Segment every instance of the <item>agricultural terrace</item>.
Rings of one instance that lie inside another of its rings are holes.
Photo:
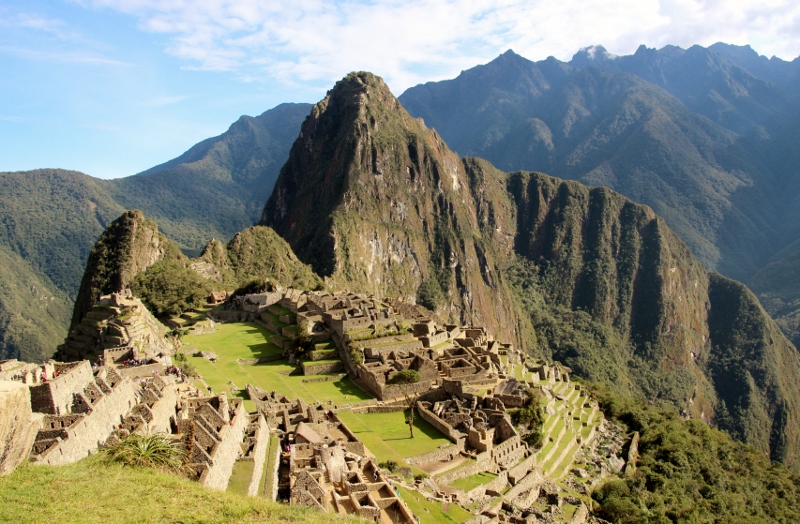
[[[335,405],[356,402],[372,398],[345,377],[334,380],[312,381],[332,375],[315,375],[303,376],[299,366],[289,364],[285,358],[281,358],[282,350],[269,340],[275,334],[259,324],[247,322],[243,323],[217,323],[215,333],[196,335],[189,335],[184,338],[184,352],[208,386],[216,393],[232,393],[246,399],[245,408],[254,412],[255,406],[247,397],[245,386],[249,383],[266,390],[275,390],[292,398],[300,398],[309,403],[330,401]],[[217,356],[216,363],[203,358],[191,356],[198,351],[214,352]],[[240,362],[270,358],[277,360],[254,364]]]
[[[450,441],[441,433],[418,415],[414,417],[414,439],[410,437],[408,426],[405,421],[409,411],[402,412],[376,413],[355,413],[351,411],[339,411],[338,416],[344,422],[377,458],[380,462],[392,460],[398,463],[402,467],[408,466],[404,459],[428,453],[444,445],[449,445]],[[422,473],[417,467],[411,467],[415,474]]]

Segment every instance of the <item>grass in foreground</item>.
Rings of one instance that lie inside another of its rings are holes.
[[[222,523],[302,522],[308,524],[324,524],[329,522],[354,523],[361,521],[279,504],[256,497],[249,497],[208,489],[194,482],[150,469],[125,467],[107,462],[98,454],[70,465],[57,467],[41,466],[25,463],[11,475],[0,478],[0,522],[12,522],[19,524],[48,522],[92,524],[121,523],[168,523],[181,522],[185,524]]]

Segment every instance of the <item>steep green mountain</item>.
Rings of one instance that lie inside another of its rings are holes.
[[[0,358],[19,358],[36,361],[50,357],[69,326],[69,313],[91,245],[110,222],[123,210],[104,189],[101,181],[77,172],[60,170],[37,170],[23,173],[0,173],[0,245],[0,283]]]
[[[0,280],[9,284],[0,291],[0,337],[3,341],[0,356],[24,355],[32,361],[49,358],[69,327],[67,312],[77,295],[88,256],[93,244],[108,225],[126,209],[138,208],[157,219],[167,233],[186,253],[199,254],[211,236],[227,239],[255,222],[294,140],[302,120],[310,110],[311,104],[283,104],[254,118],[243,116],[224,134],[201,142],[176,159],[134,176],[115,180],[101,180],[77,172],[53,169],[0,174],[0,248],[7,257],[17,256],[12,263],[0,265]],[[36,303],[17,291],[24,282],[35,282],[36,293],[53,298],[53,305],[38,315],[29,307]]]
[[[165,236],[159,232],[157,224],[151,220],[146,219],[141,211],[131,210],[124,213],[110,224],[94,245],[89,256],[74,307],[71,327],[76,326],[98,301],[101,296],[122,290],[130,287],[136,276],[163,259],[185,258]]]
[[[109,194],[126,209],[140,209],[159,223],[163,231],[187,253],[197,255],[210,237],[229,238],[258,220],[260,211],[271,192],[279,171],[297,134],[300,124],[310,110],[311,104],[283,104],[257,117],[243,116],[221,135],[201,142],[179,157],[137,175],[105,182]]]
[[[38,361],[45,357],[42,353],[42,348],[55,348],[63,339],[66,328],[69,324],[71,303],[64,292],[54,287],[47,277],[35,273],[29,264],[18,255],[3,246],[0,250],[0,307],[0,360],[15,359],[30,361]]]
[[[533,63],[509,51],[488,64],[468,70],[455,79],[415,86],[399,98],[412,115],[421,117],[461,154],[480,155],[504,170],[534,169],[593,185],[605,185],[653,208],[691,247],[694,253],[708,266],[730,277],[752,282],[760,290],[763,278],[755,276],[770,264],[770,281],[791,281],[776,274],[776,268],[792,266],[780,261],[800,250],[800,186],[797,175],[800,156],[795,144],[800,137],[800,98],[796,95],[800,77],[800,60],[789,62],[757,56],[753,49],[717,44],[707,49],[697,46],[684,50],[671,45],[658,50],[640,47],[634,55],[615,57],[598,45],[579,51],[568,64],[551,58]],[[762,294],[769,310],[785,326],[800,314],[797,308],[789,310]],[[783,303],[790,303],[800,290],[776,286]]]
[[[707,272],[685,244],[651,209],[634,203],[615,192],[528,172],[505,174],[480,159],[459,159],[435,133],[407,114],[380,79],[368,73],[353,73],[338,83],[307,117],[261,218],[287,240],[300,259],[310,264],[331,286],[412,297],[431,303],[442,316],[487,325],[502,338],[514,340],[535,354],[560,359],[585,378],[608,380],[618,388],[719,424],[776,459],[795,465],[800,441],[795,431],[800,415],[800,356],[744,286]],[[744,379],[747,388],[730,387]]]
[[[181,252],[177,245],[160,232],[157,224],[138,210],[131,210],[124,213],[110,224],[92,248],[74,307],[71,327],[77,326],[101,296],[128,288],[158,317],[178,315],[189,309],[203,305],[212,291],[223,289],[231,290],[254,283],[261,286],[268,280],[286,287],[312,288],[321,286],[322,282],[307,265],[302,264],[285,241],[268,228],[256,225],[236,234],[227,246],[212,238],[198,259],[190,259]]]
[[[380,79],[369,73],[353,73],[338,83],[326,98],[315,106],[305,123],[264,209],[262,222],[287,240],[300,259],[310,264],[334,288],[344,288],[387,296],[416,297],[421,286],[439,312],[450,318],[480,322],[496,332],[515,323],[510,303],[501,299],[509,293],[498,269],[498,254],[509,248],[509,238],[491,228],[484,229],[477,216],[481,201],[472,197],[472,177],[457,155],[451,152],[437,134],[409,115]]]
[[[706,264],[736,278],[747,278],[766,263],[778,217],[759,181],[769,177],[762,163],[738,143],[737,135],[697,114],[669,92],[631,74],[606,72],[594,67],[582,69],[550,59],[535,64],[509,51],[490,63],[464,72],[457,79],[413,87],[399,98],[412,114],[423,118],[462,154],[482,156],[504,170],[536,169],[592,185],[606,185],[639,202],[647,203],[672,226]]]

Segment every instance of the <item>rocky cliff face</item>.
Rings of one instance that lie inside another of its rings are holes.
[[[262,221],[284,237],[302,260],[310,264],[334,288],[345,288],[388,296],[417,297],[420,287],[428,292],[429,303],[443,316],[469,322],[479,322],[499,332],[515,325],[511,304],[502,299],[508,294],[497,264],[498,247],[482,230],[465,163],[443,143],[440,136],[406,113],[381,79],[368,73],[354,73],[341,80],[313,110],[305,121],[263,213]]]
[[[135,276],[154,264],[164,256],[168,241],[159,231],[156,223],[146,219],[141,211],[130,209],[109,225],[92,248],[74,307],[71,328],[80,323],[84,316],[97,302],[100,296],[120,291],[129,286]]]
[[[800,398],[798,382],[791,379],[800,369],[794,349],[746,290],[727,293],[719,277],[711,276],[685,245],[650,208],[636,204],[606,188],[593,188],[535,173],[505,174],[479,159],[458,159],[437,134],[406,113],[379,78],[367,73],[353,73],[338,83],[305,121],[263,213],[261,222],[274,228],[331,286],[418,299],[444,316],[488,326],[498,337],[515,340],[532,351],[550,351],[591,377],[613,376],[593,367],[613,366],[617,377],[639,394],[674,405],[690,415],[719,423],[776,458],[793,464],[800,441],[790,428],[798,409],[792,399]],[[753,380],[745,391],[733,391],[725,361]],[[750,323],[741,325],[728,310],[731,293],[739,297]],[[563,334],[586,336],[595,346],[562,343]],[[527,267],[524,286],[513,269]]]

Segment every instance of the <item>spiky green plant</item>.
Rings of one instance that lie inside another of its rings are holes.
[[[148,467],[175,472],[182,472],[185,468],[187,452],[180,447],[178,443],[170,439],[164,434],[158,433],[144,436],[133,434],[118,442],[106,448],[105,452],[109,460],[133,467]]]

